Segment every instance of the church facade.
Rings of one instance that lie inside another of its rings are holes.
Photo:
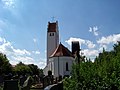
[[[48,71],[52,71],[52,75],[55,77],[59,77],[60,76],[64,77],[65,76],[69,76],[71,71],[72,65],[74,61],[74,58],[72,52],[62,44],[60,43],[59,42],[59,32],[58,27],[58,23],[57,21],[55,22],[48,22],[47,35],[47,64],[43,71],[45,76],[46,74],[47,76]]]

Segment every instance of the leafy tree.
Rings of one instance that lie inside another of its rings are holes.
[[[28,65],[31,70],[33,76],[34,75],[42,75],[43,73],[42,69],[39,69],[37,65],[31,64]]]
[[[0,74],[7,74],[11,72],[12,72],[12,68],[11,64],[10,64],[8,59],[7,58],[5,54],[0,53]]]
[[[31,64],[25,65],[24,63],[20,62],[14,67],[14,73],[15,73],[19,75],[23,75],[27,74],[34,75],[43,75],[43,70],[38,68],[38,66],[33,64]]]
[[[99,56],[95,58],[95,60],[96,61],[92,62],[89,60],[85,60],[85,62],[75,63],[72,68],[72,74],[70,78],[65,78],[64,81],[64,89],[67,90],[114,90],[112,89],[117,90],[119,90],[120,88],[120,42],[119,42],[113,46],[113,50],[108,52],[109,51],[105,51],[104,47],[103,50],[103,52],[99,54]]]
[[[18,74],[19,75],[31,74],[32,72],[29,66],[24,64],[24,63],[21,62],[17,64],[14,68],[14,72]]]

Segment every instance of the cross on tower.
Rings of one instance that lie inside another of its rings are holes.
[[[51,17],[51,21],[54,22],[55,21],[55,17],[53,17],[55,16]]]

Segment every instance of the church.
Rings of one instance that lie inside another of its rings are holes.
[[[58,25],[58,21],[54,22],[48,22],[47,35],[47,53],[46,51],[47,55],[47,64],[43,71],[44,73],[44,75],[48,75],[48,71],[52,71],[52,75],[55,77],[59,77],[60,76],[64,77],[65,76],[69,76],[71,72],[72,65],[74,61],[74,58],[73,53],[60,42],[59,41],[59,34]],[[74,43],[72,46],[74,47]],[[77,45],[78,47],[79,49],[79,45]],[[75,51],[74,49],[73,47],[73,51]],[[75,47],[76,49],[76,46]]]

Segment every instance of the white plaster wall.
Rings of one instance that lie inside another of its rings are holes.
[[[71,57],[53,57],[54,69],[52,70],[54,70],[53,74],[56,78],[57,77],[60,75],[62,75],[63,76],[67,74],[70,75],[71,70],[74,59]],[[66,71],[66,62],[68,62],[68,70],[70,71]],[[58,71],[58,66],[59,66],[59,70]],[[58,64],[59,61],[59,65]]]
[[[51,70],[52,72],[52,67],[53,67],[51,62],[49,62],[43,70],[44,75],[48,75],[48,71]]]
[[[54,69],[54,74],[53,72],[54,77],[57,77],[58,75],[59,70],[58,69],[58,57],[53,57]]]
[[[45,69],[44,70],[44,75],[48,75],[47,74],[50,69],[52,71],[52,75],[54,75],[54,77],[59,77],[59,75],[62,75],[62,77],[65,75],[70,75],[71,69],[72,69],[72,65],[74,61],[74,58],[72,57],[67,57],[63,56],[65,57],[54,57],[49,59],[49,63]],[[68,70],[70,71],[66,71],[66,62],[68,62]],[[59,69],[58,67],[59,65]],[[59,63],[59,64],[58,65],[58,63]]]
[[[48,70],[48,66],[46,64],[46,66],[43,70],[44,75],[47,75]]]

